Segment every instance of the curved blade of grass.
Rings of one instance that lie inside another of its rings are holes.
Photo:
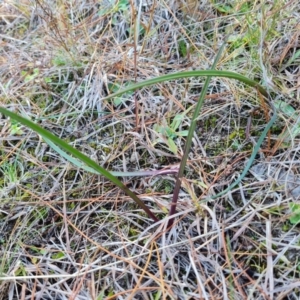
[[[52,133],[36,124],[31,121],[20,116],[19,115],[0,107],[0,112],[9,117],[30,128],[34,131],[39,134],[44,138],[52,142],[57,145],[61,148],[71,153],[75,157],[105,177],[122,190],[140,206],[148,215],[150,217],[156,222],[159,220],[156,217],[144,203],[130,190],[120,181],[114,176],[109,172],[85,155],[62,140],[54,135]]]
[[[136,84],[131,85],[104,98],[102,98],[103,100],[112,98],[123,94],[127,92],[131,91],[148,86],[159,83],[172,80],[193,77],[204,77],[208,76],[213,77],[223,77],[235,79],[244,83],[249,86],[256,88],[260,93],[266,97],[268,97],[267,91],[259,84],[257,82],[237,73],[228,71],[210,70],[196,70],[194,71],[190,71],[174,73],[157,77],[152,79],[142,81]]]

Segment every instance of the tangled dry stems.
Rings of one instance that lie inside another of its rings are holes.
[[[242,169],[252,146],[246,136],[247,121],[252,116],[251,135],[255,141],[268,114],[256,94],[237,83],[224,79],[214,78],[199,123],[181,192],[176,222],[170,233],[165,234],[166,210],[170,202],[174,178],[166,175],[163,182],[156,178],[123,178],[124,182],[133,190],[157,213],[161,213],[162,221],[156,226],[126,197],[102,178],[73,168],[31,131],[1,117],[1,220],[1,274],[0,299],[156,299],[299,299],[299,228],[289,223],[289,203],[296,201],[299,178],[299,148],[296,136],[285,148],[280,137],[281,133],[293,127],[294,121],[282,112],[254,167],[240,186],[225,197],[201,206],[196,205],[202,194],[218,192],[234,179]],[[192,13],[193,1],[167,3],[163,1],[143,1],[136,61],[134,55],[134,20],[132,10],[139,10],[132,1],[120,1],[112,5],[107,1],[74,1],[70,4],[25,0],[3,2],[0,7],[1,25],[0,104],[33,119],[65,139],[109,169],[121,171],[163,167],[179,163],[185,138],[177,137],[178,155],[170,152],[162,136],[153,129],[154,124],[169,124],[175,115],[194,105],[203,83],[200,79],[183,80],[148,88],[118,100],[120,104],[101,100],[108,92],[134,81],[176,71],[209,68],[219,43],[226,33],[245,38],[236,43],[234,39],[218,67],[258,78],[272,86],[274,98],[284,100],[299,112],[299,59],[289,62],[299,48],[299,9],[296,1],[252,4],[250,14],[245,14],[239,4],[234,5],[236,12],[222,13],[215,1],[202,1]],[[135,131],[135,96],[139,102],[140,131]],[[188,113],[180,128],[188,128],[190,119]],[[118,3],[128,4],[124,10]]]

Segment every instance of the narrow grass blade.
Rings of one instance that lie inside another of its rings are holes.
[[[28,127],[34,131],[39,134],[48,141],[50,141],[58,146],[64,150],[69,152],[75,157],[105,177],[121,189],[139,205],[148,215],[150,217],[157,223],[158,219],[155,216],[143,202],[119,180],[109,172],[105,169],[100,166],[94,161],[82,153],[65,142],[61,139],[57,137],[47,130],[34,123],[33,122],[18,115],[1,107],[0,108],[0,112],[9,117]]]
[[[260,93],[266,97],[268,97],[267,91],[259,84],[257,82],[237,73],[228,71],[210,70],[197,70],[193,71],[180,72],[161,76],[160,76],[131,85],[106,97],[101,99],[109,99],[123,94],[127,92],[131,91],[148,86],[159,83],[172,80],[193,77],[204,77],[208,76],[213,77],[222,77],[231,78],[242,82],[249,86],[256,88]]]

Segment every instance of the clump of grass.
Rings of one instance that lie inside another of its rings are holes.
[[[229,78],[234,78],[246,83],[251,86],[257,88],[264,96],[268,96],[268,93],[257,83],[238,74],[224,71],[210,71],[198,71],[184,72],[180,74],[172,74],[159,77],[127,87],[127,89],[115,93],[107,98],[111,98],[129,91],[152,84],[179,78],[201,76],[208,76],[204,86],[194,113],[190,127],[188,131],[188,135],[185,148],[178,173],[170,212],[170,218],[174,215],[175,211],[184,170],[186,166],[187,159],[190,149],[192,140],[196,126],[196,121],[200,113],[211,76],[223,76]],[[96,162],[90,159],[85,155],[51,133],[31,121],[0,107],[0,112],[9,117],[32,129],[43,136],[43,137],[50,146],[70,160],[78,165],[77,161],[68,156],[58,148],[54,144],[69,152],[76,158],[108,179],[126,193],[130,197],[156,222],[159,220],[156,217],[140,199],[129,189],[107,170],[98,165]],[[266,126],[255,147],[249,160],[249,162],[238,180],[233,183],[224,191],[210,198],[212,199],[216,198],[226,193],[236,186],[241,181],[248,171],[264,139],[277,117],[275,108],[273,106],[273,115],[269,122]],[[219,58],[221,52],[220,50],[213,66],[214,67]],[[124,176],[136,176],[136,174],[125,173]],[[169,228],[173,223],[173,218],[171,218],[169,222]]]

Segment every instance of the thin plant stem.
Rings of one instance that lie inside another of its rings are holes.
[[[189,130],[188,135],[184,149],[183,157],[182,157],[174,189],[172,201],[169,213],[169,218],[176,212],[176,209],[179,193],[181,186],[182,177],[183,177],[188,155],[189,154],[196,126],[197,120],[204,102],[207,91],[212,76],[207,76],[203,87],[197,104],[192,118]],[[227,38],[225,40],[220,48],[214,61],[212,67],[212,71],[216,66],[220,58],[225,46],[227,42]],[[174,222],[174,218],[170,218],[167,227],[170,228]]]

